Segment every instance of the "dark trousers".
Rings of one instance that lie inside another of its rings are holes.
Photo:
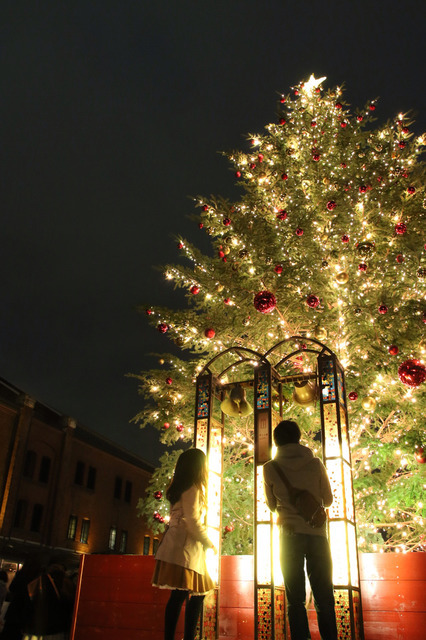
[[[322,640],[337,640],[337,633],[332,576],[332,568],[331,555],[328,540],[324,536],[294,533],[287,533],[282,528],[281,533],[281,564],[284,580],[291,636],[291,640],[309,640],[311,636],[309,630],[306,606],[305,572],[304,567],[306,558],[306,570],[312,590],[320,634]]]
[[[175,632],[180,613],[185,600],[187,600],[185,611],[184,640],[194,640],[197,626],[200,616],[204,599],[204,595],[194,595],[190,596],[189,592],[184,590],[172,590],[170,597],[165,610],[165,629],[164,636],[165,640],[174,640]]]

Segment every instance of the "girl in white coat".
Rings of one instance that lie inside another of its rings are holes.
[[[165,494],[171,505],[169,526],[156,553],[156,563],[152,582],[153,586],[171,589],[171,594],[165,610],[165,640],[174,640],[175,631],[182,606],[186,599],[184,640],[194,640],[197,625],[201,612],[203,600],[207,592],[214,588],[214,584],[207,572],[205,558],[205,549],[214,548],[201,521],[201,514],[205,507],[205,494],[207,482],[207,465],[205,453],[198,449],[189,449],[181,454],[176,465],[173,478]]]

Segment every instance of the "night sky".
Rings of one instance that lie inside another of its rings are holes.
[[[377,116],[381,123],[403,110],[416,112],[416,134],[426,129],[425,104],[423,1],[395,2],[285,0],[162,0],[89,0],[61,2],[2,1],[0,11],[0,255],[2,271],[0,323],[0,376],[43,402],[153,462],[158,454],[157,433],[128,423],[141,407],[136,381],[125,374],[156,366],[157,359],[148,354],[172,349],[167,339],[150,328],[135,306],[147,304],[183,305],[181,294],[174,293],[154,266],[176,261],[178,254],[174,235],[181,234],[208,251],[206,237],[188,217],[195,212],[190,196],[213,194],[239,198],[232,169],[218,151],[247,147],[247,134],[261,132],[265,124],[274,120],[278,94],[311,75],[326,76],[325,88],[345,83],[346,97],[355,107],[379,96]]]

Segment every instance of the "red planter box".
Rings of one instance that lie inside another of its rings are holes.
[[[150,582],[154,566],[154,558],[150,556],[93,555],[84,557],[81,565],[79,585],[71,640],[115,640],[120,637],[129,640],[163,640],[164,609],[170,592],[152,588]],[[360,554],[361,585],[364,620],[365,640],[425,640],[426,633],[426,553],[406,554]],[[252,557],[248,556],[222,556],[219,622],[219,640],[254,640]],[[312,640],[319,640],[315,613],[311,604],[309,611]],[[183,615],[178,626],[177,638],[183,632]]]

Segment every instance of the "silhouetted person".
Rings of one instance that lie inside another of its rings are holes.
[[[306,606],[305,573],[304,567],[306,559],[306,569],[312,590],[320,634],[322,640],[337,640],[337,634],[332,577],[332,563],[325,522],[320,528],[313,528],[304,520],[290,500],[288,490],[274,466],[273,460],[265,464],[263,468],[265,494],[267,503],[271,511],[277,511],[280,528],[280,555],[286,595],[291,636],[292,640],[306,640],[310,638]],[[274,431],[274,441],[277,447],[275,461],[282,470],[290,483],[296,488],[309,490],[319,503],[326,507],[331,505],[333,498],[326,470],[321,461],[313,456],[312,450],[299,444],[301,433],[296,421],[286,420],[278,424]]]
[[[39,575],[41,570],[41,563],[39,557],[35,555],[27,558],[22,567],[16,574],[9,587],[9,593],[8,598],[10,602],[9,606],[5,615],[4,623],[4,627],[0,635],[0,640],[22,640],[23,632],[23,625],[28,612],[29,600],[27,585]]]

